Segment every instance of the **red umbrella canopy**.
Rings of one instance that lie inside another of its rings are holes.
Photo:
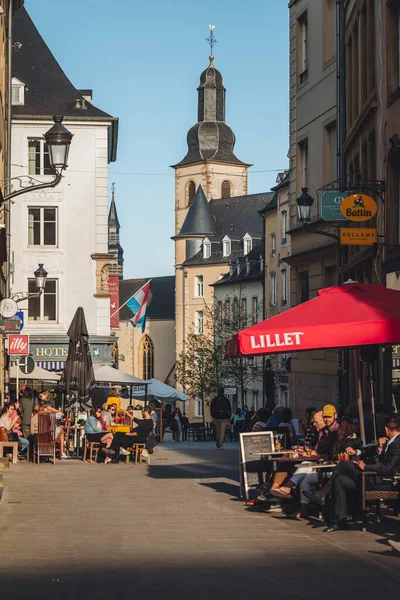
[[[262,322],[241,331],[227,342],[227,357],[283,353],[298,351],[361,346],[366,345],[384,345],[400,343],[400,291],[389,289],[383,285],[363,284],[349,282],[342,285],[319,290],[317,297]]]

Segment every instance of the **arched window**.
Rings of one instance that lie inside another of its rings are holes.
[[[154,347],[152,342],[149,336],[145,335],[142,341],[141,349],[142,365],[142,377],[145,381],[154,377]]]
[[[196,192],[196,188],[195,183],[194,181],[190,181],[188,187],[188,206],[190,206],[192,202]]]
[[[225,199],[231,197],[231,184],[229,181],[225,180],[226,181],[223,181],[221,189],[221,198]]]

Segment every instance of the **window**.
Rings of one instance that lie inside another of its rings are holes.
[[[282,278],[282,305],[287,305],[288,301],[288,273],[286,269],[281,270]]]
[[[204,293],[204,285],[203,276],[201,275],[195,277],[195,297],[203,297]]]
[[[45,289],[41,296],[28,299],[28,321],[45,322],[57,322],[57,280],[47,280]],[[37,293],[36,283],[36,279],[28,279],[28,291],[31,295]]]
[[[195,400],[194,412],[194,416],[197,418],[202,418],[203,416],[203,404],[201,398],[197,397]]]
[[[324,0],[324,15],[323,30],[324,34],[323,38],[324,54],[324,62],[326,62],[334,56],[336,52],[336,0]]]
[[[24,89],[25,87],[23,83],[19,80],[13,77],[12,82],[12,105],[24,105]]]
[[[252,395],[252,405],[257,411],[258,407],[258,394],[259,394],[258,390],[253,390]]]
[[[192,202],[196,192],[196,187],[194,181],[190,181],[188,186],[187,199],[187,205],[190,206]]]
[[[211,256],[211,242],[207,239],[206,238],[203,242],[203,258],[206,259],[210,258]]]
[[[28,246],[57,246],[57,208],[31,207],[28,210]]]
[[[142,379],[147,380],[154,378],[154,346],[150,337],[145,335],[142,341],[141,351],[142,357]]]
[[[231,240],[226,236],[223,241],[223,257],[227,257],[230,256],[231,252]]]
[[[270,303],[271,307],[276,305],[276,274],[271,272],[270,277]]]
[[[252,324],[254,324],[258,322],[258,297],[253,297],[252,300]]]
[[[225,301],[225,317],[228,321],[230,319],[231,313],[231,307],[230,298],[227,298]]]
[[[308,271],[303,271],[305,272],[299,272],[298,276],[299,282],[299,302],[301,303],[305,302],[309,300],[309,276]]]
[[[202,311],[196,311],[195,316],[195,333],[199,335],[200,335],[204,333],[204,312]]]
[[[252,249],[252,239],[247,233],[246,235],[243,239],[243,243],[244,255],[247,255]]]
[[[50,167],[49,151],[48,146],[43,139],[30,139],[28,142],[28,169],[29,175],[52,175],[56,172]]]
[[[221,188],[221,198],[226,199],[231,197],[231,184],[229,181],[225,180],[226,181],[223,181]]]
[[[281,215],[282,217],[282,245],[287,244],[287,222],[288,224],[287,215],[287,211],[282,211]]]
[[[332,122],[324,128],[324,146],[323,150],[324,154],[324,180],[328,182],[332,182],[336,180],[337,162],[337,139],[336,122]]]
[[[299,144],[300,156],[301,180],[301,187],[308,187],[308,169],[309,165],[308,158],[308,139]]]
[[[270,236],[271,244],[271,249],[270,258],[275,258],[276,252],[276,237],[274,233],[273,232]]]
[[[335,266],[326,266],[324,272],[324,287],[329,287],[336,286],[338,282],[338,274],[337,267]]]
[[[222,327],[223,323],[223,306],[222,301],[217,301],[217,308],[216,312],[217,324],[218,326]]]
[[[241,301],[241,320],[244,328],[247,324],[247,300],[246,298],[242,298]]]
[[[241,396],[242,396],[241,401],[242,399],[242,407],[247,404],[247,389],[243,389]]]
[[[307,13],[305,13],[299,21],[300,35],[300,57],[299,73],[300,71],[299,80],[300,84],[308,79],[308,30]]]

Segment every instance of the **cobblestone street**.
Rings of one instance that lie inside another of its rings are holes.
[[[0,586],[2,598],[34,600],[56,598],[63,600],[143,597],[152,598],[261,598],[273,596],[279,600],[294,597],[352,600],[357,597],[367,600],[388,594],[397,597],[400,581],[399,567],[400,556],[389,550],[385,540],[396,532],[396,523],[387,519],[378,533],[358,531],[324,534],[319,524],[288,521],[279,516],[251,512],[238,500],[237,465],[237,446],[229,446],[221,453],[208,444],[183,444],[178,447],[166,444],[153,456],[153,465],[92,465],[74,461],[36,466],[21,463],[4,472],[5,492],[0,506],[1,556]]]

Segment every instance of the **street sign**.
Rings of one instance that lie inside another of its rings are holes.
[[[0,319],[0,333],[3,334],[15,333],[19,333],[21,326],[21,321],[18,319]]]
[[[20,369],[23,374],[30,374],[34,371],[35,367],[35,362],[31,356],[24,356],[24,357],[20,359],[18,364],[19,364]]]
[[[8,353],[10,356],[14,355],[25,356],[29,356],[29,335],[22,334],[16,335],[11,333],[8,338]]]
[[[373,245],[377,240],[377,228],[349,228],[343,227],[340,231],[340,245]]]
[[[348,196],[348,192],[340,192],[337,190],[323,192],[320,197],[320,210],[321,218],[327,221],[347,221],[347,219],[341,212],[340,207],[344,199]]]
[[[232,395],[236,394],[236,388],[234,387],[227,387],[224,389],[224,393],[228,395]]]
[[[352,194],[343,200],[340,206],[340,210],[343,216],[350,221],[359,222],[364,222],[369,220],[377,213],[377,204],[373,198],[363,194]]]

